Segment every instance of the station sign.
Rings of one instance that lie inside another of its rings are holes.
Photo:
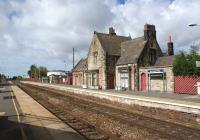
[[[148,72],[149,74],[158,73],[164,73],[164,69],[149,69]]]
[[[200,61],[196,61],[196,67],[200,67]]]

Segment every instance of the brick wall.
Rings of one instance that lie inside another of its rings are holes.
[[[174,92],[176,93],[191,94],[197,94],[197,87],[193,85],[195,85],[198,84],[196,83],[200,81],[200,76],[196,77],[188,76],[175,76],[174,79]]]

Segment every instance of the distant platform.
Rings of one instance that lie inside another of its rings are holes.
[[[118,102],[131,105],[133,104],[142,106],[159,108],[164,109],[168,109],[178,111],[195,114],[200,114],[200,97],[198,96],[190,95],[186,95],[167,93],[137,93],[135,94],[131,92],[121,92],[113,90],[94,90],[79,88],[71,86],[62,85],[54,84],[49,84],[39,83],[35,82],[23,81],[23,83],[31,84],[41,86],[48,87],[65,91],[73,92],[79,94],[83,94],[106,99]]]

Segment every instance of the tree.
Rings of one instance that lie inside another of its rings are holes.
[[[46,77],[47,76],[47,72],[48,72],[47,68],[45,67],[40,66],[38,69],[39,72],[41,77]]]
[[[30,68],[27,73],[29,76],[29,77],[34,78],[46,77],[47,75],[47,71],[48,71],[46,67],[41,66],[37,67],[36,65],[31,65]]]
[[[184,52],[180,52],[179,54],[175,56],[175,61],[173,63],[173,69],[174,75],[186,75],[187,71],[188,70],[184,67],[187,65],[186,57]]]
[[[196,65],[196,61],[200,61],[200,55],[198,54],[199,50],[199,46],[192,46],[191,45],[189,54],[186,53],[182,51],[177,55],[176,54],[175,59],[173,63],[173,69],[174,75],[179,76],[177,75],[184,76],[200,76],[200,68],[197,68]]]

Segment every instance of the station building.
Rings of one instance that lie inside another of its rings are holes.
[[[55,83],[56,84],[65,84],[72,85],[72,73],[70,71],[58,70],[51,70],[53,71],[48,71],[47,73],[47,77],[43,77],[42,80],[43,83],[47,82],[51,84]]]
[[[109,33],[101,33],[94,31],[90,47],[88,52],[87,61],[86,83],[88,88],[95,89],[114,89],[115,87],[115,70],[117,61],[120,57],[121,47],[120,48],[121,43],[126,41],[131,40],[131,37],[121,36],[117,35],[112,27],[109,28]]]
[[[156,30],[154,25],[146,24],[144,26],[144,35],[140,37],[132,39],[129,37],[116,35],[115,30],[111,27],[108,34],[102,33],[94,32],[90,47],[88,52],[87,59],[80,60],[73,70],[73,85],[84,86],[85,88],[100,89],[132,90],[137,91],[173,91],[173,78],[172,65],[174,56],[173,47],[173,43],[170,38],[167,44],[168,48],[168,53],[163,53],[157,41],[156,34]]]
[[[154,69],[158,69],[154,66],[165,56],[173,55],[173,44],[170,39],[168,46],[168,53],[163,53],[157,41],[156,34],[155,26],[153,25],[146,24],[145,26],[144,24],[144,35],[140,37],[122,43],[121,46],[121,55],[118,61],[117,60],[116,73],[116,89],[119,90],[132,90],[136,91],[140,90],[145,91],[147,90],[147,79],[148,75],[146,72],[142,73],[139,72],[144,70],[143,69],[152,67],[151,68],[155,67]],[[167,59],[168,60],[168,57],[164,57]],[[170,62],[172,60],[170,59],[169,59]]]
[[[139,86],[140,90],[146,92],[156,91],[161,92],[174,92],[174,78],[173,69],[172,65],[173,65],[174,56],[172,54],[171,56],[167,56],[159,57],[154,66],[150,67],[140,67],[139,70],[139,80],[140,78]]]
[[[72,71],[73,73],[73,85],[76,86],[80,86],[82,87],[86,85],[86,78],[87,64],[87,59],[81,59],[76,65],[73,69]]]

